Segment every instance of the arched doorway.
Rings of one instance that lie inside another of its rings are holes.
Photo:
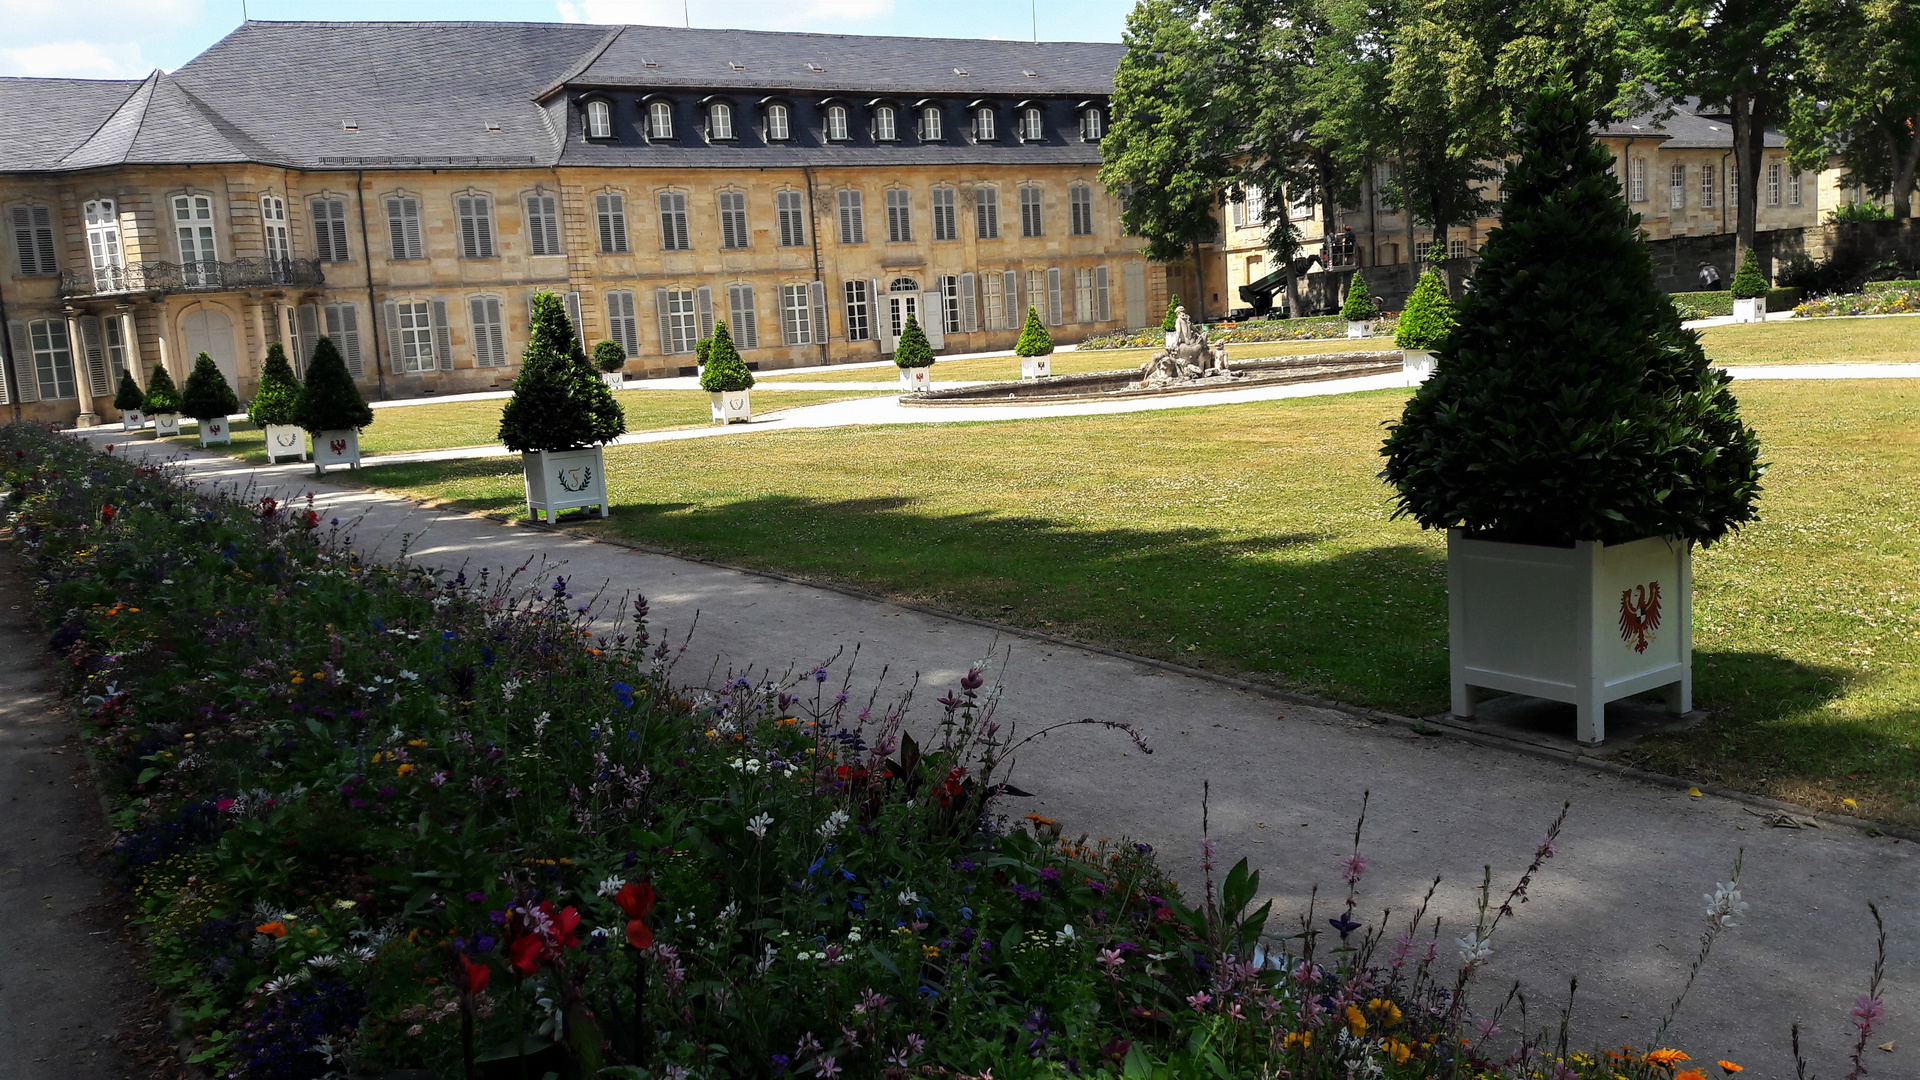
[[[890,319],[889,341],[897,341],[904,331],[907,320],[910,316],[923,322],[920,318],[921,293],[917,281],[909,277],[897,277],[889,283],[887,300]]]
[[[189,374],[198,355],[204,351],[214,360],[231,387],[238,393],[240,389],[233,320],[224,310],[204,302],[186,309],[179,318],[185,345],[182,369]]]

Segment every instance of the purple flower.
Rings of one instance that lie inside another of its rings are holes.
[[[1351,932],[1359,928],[1361,924],[1351,919],[1348,914],[1344,913],[1340,916],[1328,920],[1333,927],[1338,930],[1343,941],[1349,936]]]
[[[1047,867],[1040,870],[1040,876],[1043,882],[1050,884],[1056,884],[1060,879],[1061,875],[1058,869],[1051,867]]]
[[[483,892],[475,891],[471,891],[466,894],[465,899],[471,903],[480,903],[485,901],[486,896]]]
[[[1361,879],[1368,865],[1367,858],[1357,852],[1340,862],[1342,880],[1350,884],[1357,884]]]

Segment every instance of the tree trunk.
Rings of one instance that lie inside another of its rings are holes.
[[[1910,199],[1915,187],[1916,172],[1920,165],[1920,135],[1913,134],[1902,125],[1899,137],[1889,135],[1889,142],[1892,182],[1890,193],[1891,207],[1895,220],[1904,220],[1910,217]]]
[[[1205,320],[1204,275],[1201,253],[1201,243],[1196,240],[1192,246],[1194,271],[1196,280],[1195,297],[1195,322],[1204,324]]]
[[[1401,189],[1401,212],[1405,229],[1407,248],[1408,285],[1409,295],[1414,284],[1417,280],[1417,252],[1412,210],[1412,200],[1410,196],[1405,154],[1401,152],[1397,157]]]
[[[1758,169],[1763,156],[1764,136],[1767,119],[1762,98],[1749,91],[1735,91],[1731,100],[1733,157],[1738,176],[1735,194],[1736,204],[1736,242],[1732,272],[1737,274],[1747,252],[1754,248],[1757,226]]]

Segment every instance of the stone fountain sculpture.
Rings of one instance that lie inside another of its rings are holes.
[[[1130,388],[1166,386],[1175,383],[1196,383],[1201,381],[1234,379],[1239,376],[1229,370],[1225,345],[1210,345],[1202,332],[1194,325],[1182,305],[1176,309],[1176,326],[1173,343],[1142,365],[1139,379]]]

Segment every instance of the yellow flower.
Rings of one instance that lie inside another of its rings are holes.
[[[1689,1055],[1677,1049],[1657,1049],[1646,1053],[1645,1060],[1649,1063],[1666,1068],[1671,1068],[1681,1062],[1691,1060]]]
[[[1743,1071],[1743,1067],[1737,1064],[1727,1060],[1720,1060],[1715,1063],[1729,1075],[1735,1074]]]
[[[718,737],[717,731],[713,729],[708,729],[704,734],[710,739],[714,739]]]
[[[939,957],[940,953],[940,949],[936,946],[930,945],[923,945],[922,950],[925,958],[931,960]]]
[[[1402,1012],[1396,1004],[1389,1000],[1377,998],[1368,1002],[1368,1009],[1381,1023],[1383,1027],[1390,1028],[1396,1025],[1402,1018]]]
[[[1283,1041],[1283,1046],[1287,1048],[1299,1047],[1304,1050],[1312,1046],[1312,1033],[1304,1031],[1287,1033]]]
[[[1358,1007],[1349,1004],[1345,1011],[1345,1018],[1348,1027],[1355,1037],[1365,1037],[1368,1025],[1366,1019]]]
[[[410,763],[405,763],[398,766],[396,772],[399,777],[404,777],[414,772],[415,766]]]
[[[407,745],[418,748],[423,748],[429,745],[427,741],[423,739],[408,740]]]
[[[1390,1037],[1383,1041],[1382,1048],[1392,1059],[1397,1064],[1403,1064],[1412,1056],[1412,1048],[1402,1040]]]
[[[311,676],[312,679],[316,681],[323,681],[326,677],[326,673],[323,671],[316,671]]]

